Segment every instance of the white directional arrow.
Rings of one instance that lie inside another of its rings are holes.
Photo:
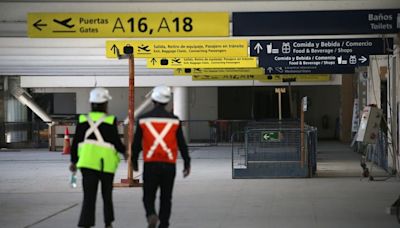
[[[262,49],[263,51],[263,49],[260,43],[257,43],[254,48],[255,51],[256,49],[257,53],[258,55]]]
[[[362,56],[358,59],[361,63],[365,63],[368,59],[366,57]]]
[[[268,67],[267,70],[270,74],[273,70],[273,68],[272,67]]]

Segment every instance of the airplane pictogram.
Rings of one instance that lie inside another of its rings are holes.
[[[53,19],[53,21],[64,26],[68,28],[72,28],[76,25],[71,25],[67,24],[73,19],[71,18],[67,18],[67,19],[60,21],[56,19]]]
[[[173,60],[172,58],[172,63],[181,64],[181,60],[178,58],[174,58]]]
[[[147,52],[150,52],[149,45],[146,46],[142,45],[138,47],[139,49]]]

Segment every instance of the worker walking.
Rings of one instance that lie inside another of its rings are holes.
[[[132,147],[132,162],[133,170],[138,171],[138,161],[139,153],[143,151],[144,164],[143,175],[143,201],[149,228],[155,228],[160,221],[159,228],[165,228],[169,227],[169,221],[171,213],[171,202],[176,169],[177,151],[179,150],[184,161],[183,177],[187,177],[190,172],[190,159],[187,146],[184,138],[179,119],[171,113],[166,111],[165,107],[170,100],[172,95],[170,87],[164,86],[158,86],[153,89],[151,96],[155,107],[149,112],[144,114],[138,118],[136,130]],[[155,199],[158,188],[160,188],[160,206],[158,216],[155,207]]]
[[[89,99],[92,111],[87,115],[80,115],[75,134],[71,148],[71,161],[70,170],[74,173],[78,167],[81,171],[82,175],[83,194],[84,193],[82,208],[78,225],[80,227],[91,227],[95,225],[95,209],[98,185],[99,180],[101,183],[101,189],[104,207],[104,220],[106,228],[111,228],[114,220],[114,215],[112,199],[112,194],[114,174],[118,166],[120,159],[118,153],[122,153],[126,159],[125,147],[122,143],[118,133],[117,124],[117,120],[115,116],[107,114],[108,103],[112,98],[106,88],[96,88],[91,90]]]

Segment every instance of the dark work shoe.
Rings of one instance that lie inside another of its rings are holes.
[[[111,225],[106,225],[105,228],[113,228],[113,226]]]
[[[148,224],[148,228],[156,228],[157,224],[159,220],[157,215],[155,214],[151,215],[147,217]]]

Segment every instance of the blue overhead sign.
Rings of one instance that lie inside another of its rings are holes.
[[[393,38],[387,38],[383,39],[379,38],[362,38],[358,39],[318,39],[296,40],[250,40],[250,56],[260,56],[283,55],[287,56],[310,55],[322,55],[335,56],[355,54],[377,55],[380,54],[391,54],[393,51]]]
[[[355,66],[344,64],[338,65],[335,61],[331,61],[335,64],[333,65],[322,65],[317,61],[304,61],[306,60],[298,61],[293,61],[284,63],[272,61],[266,58],[260,57],[259,60],[259,66],[265,68],[265,74],[269,75],[274,74],[351,74],[355,72]]]
[[[279,35],[330,35],[353,34],[394,34],[400,32],[400,9],[387,9],[383,10],[355,10],[333,11],[302,11],[280,12],[234,12],[232,16],[233,32],[233,36],[256,36]]]
[[[351,55],[329,56],[322,55],[310,56],[282,56],[278,55],[274,56],[268,56],[260,57],[259,60],[262,59],[267,66],[309,66],[313,65],[318,66],[350,66],[354,67],[361,66],[369,66],[368,56],[355,54]]]
[[[266,73],[270,74],[303,73],[308,74],[313,73],[317,74],[324,73],[340,74],[345,73],[350,73],[354,72],[354,68],[358,66],[369,66],[369,55],[391,54],[393,51],[393,38],[384,39],[376,38],[366,38],[364,39],[326,39],[304,40],[250,40],[250,55],[259,57],[259,66],[266,68]]]

